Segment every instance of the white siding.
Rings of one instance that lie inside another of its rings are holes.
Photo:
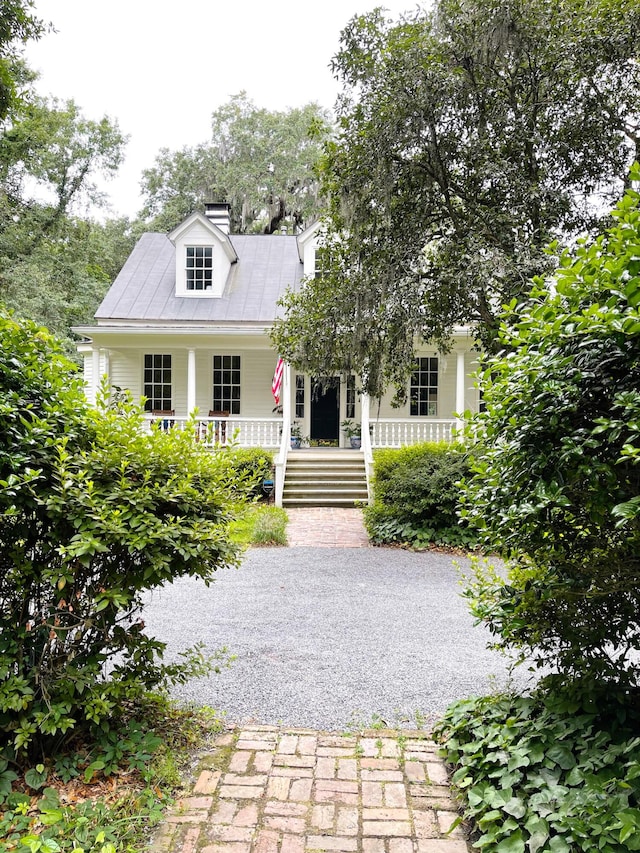
[[[275,403],[271,393],[271,385],[277,357],[272,351],[250,350],[229,346],[229,347],[196,352],[196,399],[200,414],[207,414],[212,407],[213,385],[213,355],[239,355],[241,360],[241,386],[240,417],[270,417]]]
[[[99,375],[94,379],[94,360],[93,349],[84,346],[78,350],[82,353],[83,359],[83,378],[85,386],[85,392],[87,399],[91,402],[95,402],[96,394],[102,379],[105,374],[109,374],[110,368],[109,352],[101,348],[99,356]]]
[[[137,350],[111,350],[111,385],[130,390],[134,398],[138,401],[143,391],[143,377],[142,373],[143,353]],[[160,350],[149,350],[158,352]]]

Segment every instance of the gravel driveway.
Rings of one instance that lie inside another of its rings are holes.
[[[379,716],[390,726],[413,727],[437,716],[454,699],[490,691],[507,683],[507,668],[503,657],[486,649],[488,634],[474,623],[460,594],[458,561],[464,569],[468,561],[436,553],[416,553],[395,549],[272,548],[249,550],[240,569],[220,571],[214,584],[207,589],[202,583],[186,578],[149,596],[144,615],[149,633],[168,643],[168,658],[200,640],[212,651],[226,645],[237,658],[229,669],[205,679],[194,680],[176,691],[176,696],[226,712],[228,722],[297,726],[335,730]],[[518,687],[528,682],[525,669],[518,675]]]

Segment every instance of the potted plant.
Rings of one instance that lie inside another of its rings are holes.
[[[361,424],[355,424],[351,419],[346,419],[341,424],[343,430],[350,443],[352,449],[360,449],[361,445]]]
[[[291,425],[290,433],[290,437],[291,449],[299,449],[306,438],[303,436],[301,427],[299,423],[294,421]]]

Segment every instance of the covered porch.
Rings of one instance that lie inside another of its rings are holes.
[[[232,442],[243,447],[259,447],[273,451],[275,460],[275,502],[281,504],[293,431],[303,437],[303,448],[335,452],[352,448],[345,422],[361,433],[360,451],[369,481],[374,449],[399,447],[427,441],[452,441],[462,425],[461,413],[476,409],[478,399],[472,376],[476,368],[476,357],[468,338],[457,340],[455,349],[448,355],[426,350],[418,355],[417,367],[407,390],[407,403],[395,410],[390,397],[372,401],[359,389],[355,375],[340,376],[321,382],[284,364],[278,404],[272,396],[272,381],[277,360],[264,329],[212,336],[209,330],[179,329],[137,331],[135,343],[128,329],[93,327],[91,340],[78,347],[83,354],[88,399],[95,401],[100,383],[105,376],[110,387],[130,390],[134,398],[146,399],[145,421],[149,430],[154,422],[162,428],[185,429],[191,418],[194,422],[196,439],[211,447],[225,447]]]

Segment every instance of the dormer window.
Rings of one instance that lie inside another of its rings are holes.
[[[168,235],[175,248],[175,292],[177,297],[199,299],[222,298],[232,265],[238,261],[237,255],[229,237],[223,230],[200,213],[194,213]]]
[[[186,246],[186,289],[189,291],[205,291],[212,290],[213,286],[213,251],[212,247],[200,246]]]

